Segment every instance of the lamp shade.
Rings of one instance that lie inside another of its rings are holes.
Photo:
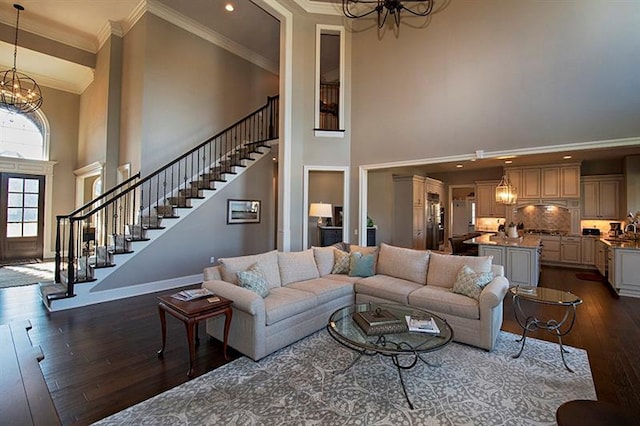
[[[324,218],[328,218],[332,217],[332,205],[327,203],[311,203],[309,211],[309,216],[314,217]]]

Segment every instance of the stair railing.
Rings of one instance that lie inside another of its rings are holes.
[[[93,269],[113,266],[113,254],[130,252],[130,241],[146,240],[146,230],[162,228],[162,219],[177,217],[175,208],[189,208],[191,198],[202,198],[206,190],[215,190],[215,181],[225,181],[225,175],[234,173],[234,167],[242,165],[242,160],[251,160],[250,154],[257,152],[269,141],[278,138],[278,124],[279,98],[268,97],[266,105],[241,119],[216,135],[203,142],[144,178],[137,175],[71,213],[57,218],[55,279],[57,283],[66,283],[66,293],[56,297],[72,297],[75,283],[93,280]]]

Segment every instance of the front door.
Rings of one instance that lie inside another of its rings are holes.
[[[5,261],[11,260],[42,259],[43,255],[44,207],[45,180],[44,176],[6,173],[0,173],[0,260]]]

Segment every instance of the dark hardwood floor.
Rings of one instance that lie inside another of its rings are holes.
[[[46,357],[40,364],[63,424],[89,424],[187,381],[188,350],[184,325],[171,317],[167,317],[167,346],[163,360],[155,355],[161,344],[156,294],[147,295],[60,312],[48,313],[40,301],[36,286],[0,289],[0,324],[29,319],[33,327],[29,334],[33,344],[41,346]],[[543,268],[540,285],[570,291],[581,297],[584,303],[578,307],[578,318],[574,329],[564,340],[565,344],[587,349],[598,399],[640,410],[640,299],[617,297],[604,282],[585,281],[575,278],[576,270],[560,268]],[[203,338],[197,352],[195,375],[201,375],[225,363],[220,342]],[[511,297],[506,297],[503,330],[520,334],[520,329],[514,318]],[[533,337],[554,341],[553,336],[543,331],[537,331]],[[556,314],[545,307],[537,307],[539,313]],[[230,350],[232,360],[240,356],[236,351]],[[204,338],[204,324],[200,324],[200,335]],[[564,368],[558,355],[558,368]]]

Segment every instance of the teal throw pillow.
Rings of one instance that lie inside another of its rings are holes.
[[[452,290],[455,293],[461,294],[478,300],[483,288],[493,280],[493,272],[475,272],[472,268],[464,264],[458,273],[454,284]]]
[[[264,298],[269,295],[269,288],[266,275],[259,263],[254,263],[245,271],[237,272],[238,285],[254,292]]]
[[[369,277],[375,274],[374,266],[375,260],[375,254],[363,254],[359,252],[353,252],[350,254],[349,275],[350,276]]]

